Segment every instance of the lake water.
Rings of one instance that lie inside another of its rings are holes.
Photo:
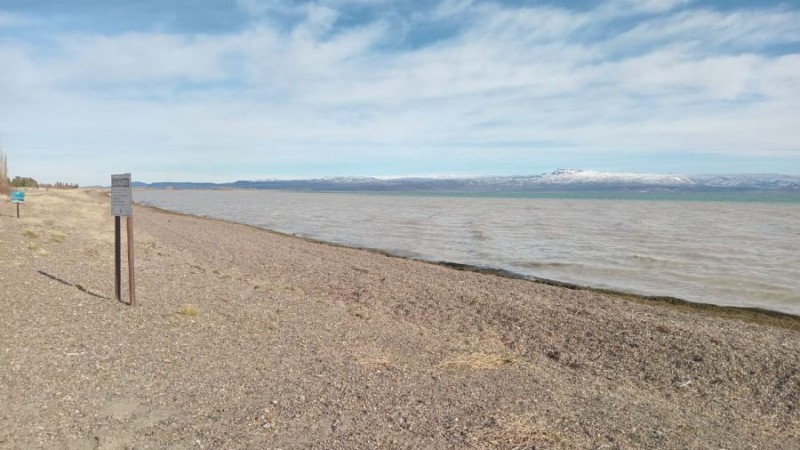
[[[379,249],[399,255],[433,261],[444,261],[497,268],[530,276],[633,293],[676,297],[695,302],[763,308],[800,315],[800,197],[796,194],[511,194],[418,194],[304,193],[273,191],[136,190],[133,198],[138,202],[180,212],[219,218],[352,246]]]

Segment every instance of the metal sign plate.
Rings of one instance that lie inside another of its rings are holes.
[[[125,174],[121,174],[111,175],[111,197],[112,215],[127,217],[132,215],[132,201],[131,180],[131,176],[130,172]]]

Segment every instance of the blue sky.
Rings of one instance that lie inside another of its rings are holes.
[[[565,167],[613,171],[704,173],[765,172],[800,174],[800,1],[611,0],[607,1],[482,1],[320,0],[315,2],[246,0],[105,1],[97,0],[0,0],[0,145],[9,157],[10,174],[86,184],[107,184],[110,173],[131,172],[141,181],[177,180],[210,181],[350,175],[491,175],[534,174]]]

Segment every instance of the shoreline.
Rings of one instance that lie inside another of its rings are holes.
[[[780,311],[756,307],[737,306],[695,302],[671,296],[647,295],[609,289],[600,288],[521,274],[504,269],[446,261],[435,261],[399,255],[380,249],[342,244],[280,231],[226,219],[204,216],[176,211],[151,205],[134,202],[138,207],[156,210],[163,213],[244,226],[281,236],[333,247],[364,251],[389,257],[449,268],[456,270],[484,274],[573,290],[599,293],[614,296],[642,304],[654,304],[684,310],[689,310],[712,315],[780,327],[800,332],[800,316]]]

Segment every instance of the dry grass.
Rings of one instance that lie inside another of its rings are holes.
[[[135,238],[135,243],[137,247],[137,251],[144,256],[151,256],[156,251],[157,245],[156,241],[152,238],[148,236],[144,235],[137,235]]]
[[[182,315],[184,315],[190,317],[196,317],[199,313],[197,308],[195,306],[186,304],[188,305],[182,305],[179,307],[177,312]]]
[[[66,236],[64,233],[58,232],[51,232],[50,235],[50,241],[58,243],[62,243],[66,240]]]
[[[363,345],[355,346],[349,350],[354,361],[361,365],[388,370],[393,370],[399,367],[416,367],[420,364],[418,360],[402,356],[393,352],[386,348],[374,343],[364,343]]]
[[[30,229],[27,229],[22,232],[22,236],[33,239],[38,237],[38,233],[34,230]]]
[[[461,370],[465,369],[482,370],[489,370],[505,368],[512,366],[519,365],[524,362],[518,356],[509,353],[501,354],[491,353],[476,352],[472,353],[463,353],[454,355],[442,362],[442,367],[451,370]]]
[[[555,424],[549,424],[531,415],[524,416],[516,415],[504,415],[491,420],[486,424],[471,433],[479,448],[483,448],[517,450],[559,447],[572,448],[585,448],[579,442],[566,442],[563,435],[556,429]]]
[[[523,358],[505,345],[496,331],[485,331],[485,332],[466,343],[463,347],[455,349],[440,365],[444,368],[450,370],[491,370],[508,368],[528,364]]]
[[[61,191],[47,195],[35,195],[36,207],[43,218],[40,224],[49,226],[58,225],[59,230],[66,230],[68,236],[72,230],[80,230],[81,237],[99,243],[113,243],[113,234],[114,228],[113,219],[107,206],[107,200],[100,196],[88,194],[84,191],[77,190],[73,191]]]
[[[45,256],[49,254],[49,252],[48,251],[44,249],[39,247],[35,242],[29,242],[27,246],[28,250],[32,251],[35,255],[40,256]]]

